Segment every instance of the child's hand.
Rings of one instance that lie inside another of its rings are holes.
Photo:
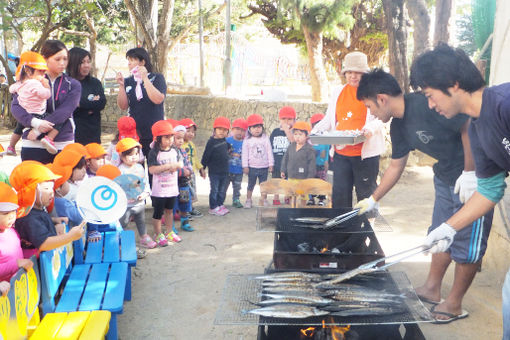
[[[99,95],[95,95],[92,100],[94,101],[98,101],[100,98],[100,96]]]
[[[27,137],[27,139],[33,141],[37,140],[38,134],[33,130],[35,129],[31,129],[28,134]]]
[[[362,129],[362,131],[363,135],[367,138],[370,138],[373,134],[371,130],[367,129],[363,128],[365,129]]]
[[[186,178],[187,177],[191,176],[191,172],[188,168],[184,168],[183,170],[183,174]]]
[[[138,201],[141,201],[145,199],[149,196],[149,193],[148,192],[144,192],[140,194],[137,198]]]
[[[48,88],[49,90],[50,86],[48,79],[45,77],[41,77],[40,81],[43,87]]]
[[[243,173],[245,174],[249,174],[249,168],[245,167],[247,168],[243,168]]]
[[[285,173],[286,172],[281,172],[281,178],[284,179],[286,178]]]
[[[82,223],[80,223],[80,225],[74,227],[69,231],[69,235],[70,235],[72,240],[74,241],[80,239],[82,236],[84,232],[84,227],[86,223],[86,221],[82,221]]]
[[[0,291],[2,295],[3,296],[7,296],[8,293],[10,289],[10,283],[6,281],[1,281],[0,284]]]
[[[271,165],[269,168],[269,172],[273,172],[273,168]]]
[[[205,179],[206,177],[206,173],[204,169],[205,168],[201,168],[199,171],[201,177]]]
[[[29,270],[33,267],[33,262],[31,260],[27,259],[17,259],[17,264],[19,268],[23,268],[28,271]]]
[[[56,225],[55,223],[55,227],[57,234],[57,235],[61,235],[65,234],[65,225],[61,223],[57,223]]]

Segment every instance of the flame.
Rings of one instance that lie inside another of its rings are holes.
[[[324,253],[328,251],[329,250],[327,246],[327,244],[325,247],[321,249],[320,253]]]
[[[345,333],[349,331],[350,327],[350,325],[348,325],[344,327],[336,326],[331,326],[331,335],[334,340],[344,340],[345,338]]]
[[[301,329],[300,331],[305,337],[309,337],[310,338],[314,335],[315,329],[315,327],[309,327],[306,329]]]

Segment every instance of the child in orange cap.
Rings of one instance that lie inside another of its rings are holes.
[[[152,249],[157,245],[149,235],[148,235],[145,222],[145,200],[149,195],[149,186],[144,168],[139,162],[139,155],[141,152],[141,146],[137,141],[130,137],[126,137],[118,141],[116,145],[116,151],[120,156],[120,164],[118,167],[122,175],[123,174],[131,174],[140,178],[140,180],[144,182],[144,192],[139,195],[136,200],[128,200],[128,204],[126,212],[119,220],[123,228],[127,227],[130,221],[131,217],[133,217],[135,223],[139,234],[141,247]]]
[[[247,128],[247,121],[241,118],[233,120],[231,136],[230,135],[226,140],[231,145],[232,151],[229,158],[229,177],[227,185],[225,189],[227,191],[231,182],[233,189],[232,206],[236,208],[244,208],[240,200],[240,193],[243,176],[242,159],[242,147],[244,138]]]
[[[67,199],[71,201],[75,201],[78,189],[81,182],[86,176],[86,163],[85,156],[77,151],[78,149],[66,147],[56,156],[53,163],[63,166],[70,167],[72,170],[71,176],[67,181],[69,184],[69,190],[65,197]]]
[[[127,116],[123,116],[117,121],[117,125],[118,131],[114,138],[111,142],[106,151],[106,160],[112,164],[118,167],[121,163],[119,155],[116,150],[116,144],[121,140],[128,137],[133,139],[139,143],[139,137],[137,131],[136,124],[135,120],[131,117]],[[145,158],[142,152],[140,152],[139,157],[139,163],[144,164]]]
[[[101,144],[95,143],[90,143],[84,146],[88,152],[88,157],[85,157],[86,163],[86,169],[88,177],[92,177],[96,176],[96,171],[106,163],[106,152]]]
[[[19,237],[16,231],[12,228],[15,222],[18,205],[18,200],[16,192],[8,185],[6,183],[0,182],[0,281],[9,281],[19,268],[24,268],[28,271],[33,265],[32,261],[23,258],[23,251],[22,251]]]
[[[147,160],[149,173],[153,174],[152,193],[151,197],[154,210],[153,215],[153,224],[156,241],[160,246],[164,246],[168,245],[168,240],[173,241],[177,241],[180,237],[175,237],[175,233],[172,229],[173,223],[173,211],[178,194],[179,196],[178,175],[179,169],[183,168],[183,161],[179,159],[177,150],[173,147],[174,137],[174,131],[172,126],[168,121],[162,120],[155,123],[152,127],[152,134],[155,140],[154,146],[150,151]],[[162,232],[162,218],[164,214],[167,231],[166,237]]]
[[[51,96],[50,85],[48,79],[44,77],[45,73],[48,69],[44,57],[38,53],[31,51],[26,51],[20,55],[20,62],[16,71],[17,82],[12,84],[9,89],[10,93],[17,94],[19,104],[29,113],[33,115],[36,122],[45,117],[47,101]],[[64,124],[56,124],[46,135],[42,134],[36,129],[32,129],[27,138],[33,140],[40,139],[42,144],[50,154],[56,154],[58,151],[53,140],[57,135]]]
[[[199,173],[205,180],[205,171],[202,164],[198,158],[198,154],[197,149],[193,141],[196,134],[197,126],[194,121],[190,118],[184,118],[178,123],[186,128],[186,132],[184,138],[184,143],[182,147],[185,151],[189,158],[193,169],[193,173],[191,179],[191,185],[190,187],[192,196],[192,204],[198,200],[196,192],[196,173]],[[197,209],[192,207],[191,216],[196,217],[201,217],[204,215]]]
[[[65,229],[63,225],[59,224],[55,225],[52,220],[46,209],[52,202],[54,197],[54,181],[61,177],[56,175],[49,169],[40,163],[35,161],[24,161],[14,168],[10,177],[10,182],[15,190],[18,192],[18,203],[20,207],[20,211],[17,215],[26,214],[16,220],[15,225],[16,230],[20,236],[24,257],[27,258],[41,251],[51,250],[57,248],[82,237],[84,224],[72,228],[69,232],[65,233]]]

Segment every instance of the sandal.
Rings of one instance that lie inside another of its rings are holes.
[[[87,235],[87,242],[99,242],[102,238],[102,237],[101,233],[96,230],[92,230],[94,231],[89,231]]]

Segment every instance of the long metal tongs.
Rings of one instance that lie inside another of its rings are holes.
[[[336,226],[358,215],[359,210],[360,211],[359,207],[348,212],[330,219],[323,223],[326,228],[331,228]]]
[[[364,264],[352,270],[340,274],[335,278],[331,280],[321,282],[314,285],[319,288],[323,285],[329,285],[339,283],[361,274],[364,274],[383,270],[408,258],[418,254],[423,253],[431,249],[440,240],[436,240],[431,246],[422,245],[405,250],[401,252],[378,259]],[[378,266],[379,263],[389,261],[390,259],[391,261],[381,266]]]

